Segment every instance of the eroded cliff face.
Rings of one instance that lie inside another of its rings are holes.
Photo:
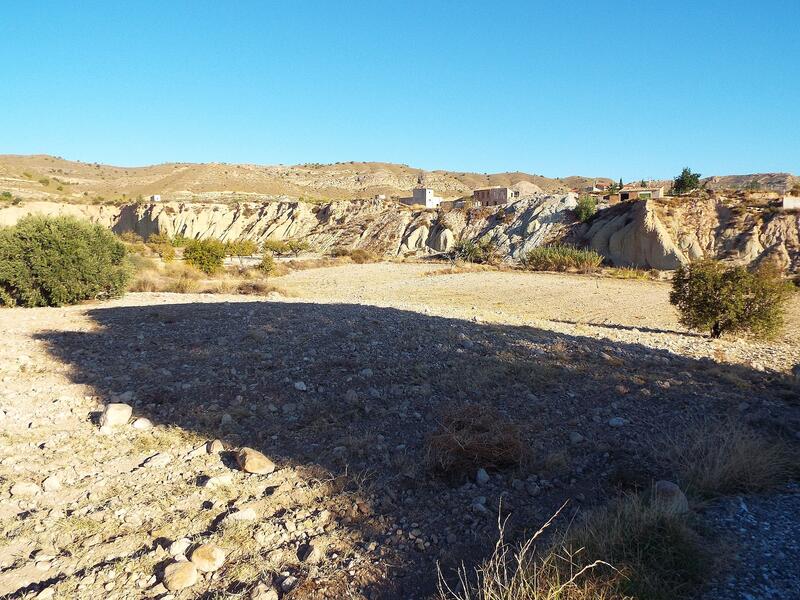
[[[656,200],[620,204],[600,212],[589,224],[573,232],[573,239],[590,247],[607,257],[616,265],[661,269],[673,269],[692,260],[707,257],[725,260],[738,264],[760,263],[765,260],[773,261],[785,271],[796,274],[800,267],[800,214],[762,208],[749,208],[740,204],[731,205],[719,198],[685,200],[675,199],[662,201]]]
[[[194,238],[212,237],[227,240],[246,238],[259,242],[269,239],[303,239],[322,252],[333,248],[366,249],[384,256],[422,255],[447,251],[459,240],[489,237],[507,258],[514,259],[533,247],[562,240],[594,248],[616,265],[670,270],[699,257],[715,257],[744,265],[772,259],[791,274],[800,271],[800,214],[750,207],[721,198],[656,200],[623,203],[601,211],[587,224],[575,224],[576,197],[572,194],[558,195],[535,194],[504,207],[451,211],[414,210],[391,201],[336,201],[320,205],[294,201],[260,203],[222,204],[164,203],[117,206],[28,202],[0,209],[0,225],[11,225],[27,213],[68,214],[101,224],[119,233],[131,230],[145,237],[157,232]]]

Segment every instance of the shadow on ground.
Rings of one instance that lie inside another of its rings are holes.
[[[692,360],[646,347],[560,334],[534,328],[483,324],[372,306],[278,302],[182,304],[92,309],[88,314],[100,327],[94,331],[49,332],[40,336],[54,356],[71,366],[73,381],[90,385],[105,399],[133,390],[135,413],[163,425],[175,425],[235,447],[250,446],[264,452],[281,467],[295,467],[304,477],[328,472],[333,479],[347,476],[353,515],[336,514],[370,560],[372,576],[346,575],[346,596],[385,600],[427,597],[435,589],[437,560],[448,574],[459,562],[476,563],[491,550],[497,534],[497,507],[502,503],[512,537],[538,527],[567,498],[573,508],[605,501],[618,488],[629,488],[664,475],[651,447],[654,438],[693,419],[738,414],[744,401],[751,407],[741,417],[778,433],[798,428],[797,408],[786,403],[795,391],[787,378],[705,360]],[[469,402],[489,403],[519,427],[529,453],[522,467],[491,473],[491,481],[479,486],[465,479],[436,477],[425,468],[425,438],[437,428],[442,413]],[[326,597],[324,580],[307,596]],[[608,425],[612,416],[626,420],[620,428]],[[571,443],[571,432],[578,432],[585,440]]]

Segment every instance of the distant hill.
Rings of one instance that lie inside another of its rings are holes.
[[[171,163],[142,167],[124,167],[72,161],[45,155],[0,155],[0,192],[6,191],[26,199],[58,200],[72,202],[101,201],[127,201],[160,193],[165,200],[229,200],[239,198],[251,200],[286,198],[311,200],[370,198],[378,194],[390,196],[407,196],[418,184],[430,187],[443,197],[460,197],[482,187],[505,186],[517,188],[525,195],[541,190],[550,193],[564,192],[608,179],[576,176],[558,179],[518,172],[486,174],[437,170],[427,171],[399,164],[368,162],[264,166],[250,164],[194,163]]]
[[[586,187],[595,182],[612,183],[610,178],[577,176],[554,178],[520,172],[486,174],[440,170],[428,171],[400,164],[373,162],[348,162],[328,164],[270,165],[210,163],[170,163],[141,167],[122,167],[68,160],[46,155],[0,155],[0,193],[7,192],[26,200],[47,200],[78,203],[125,202],[159,193],[164,200],[189,201],[210,201],[300,199],[315,202],[338,199],[367,199],[379,194],[389,197],[408,196],[413,188],[422,185],[433,188],[440,197],[453,198],[471,194],[473,190],[493,186],[510,186],[525,196],[538,192],[561,193]],[[800,182],[800,178],[784,173],[711,177],[704,179],[708,187],[716,189],[761,189],[781,192]]]

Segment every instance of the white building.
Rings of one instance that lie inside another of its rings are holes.
[[[152,202],[160,202],[161,200],[161,195],[159,194],[156,194],[149,196],[149,201]]]
[[[785,210],[800,210],[800,196],[795,196],[786,194],[782,199],[782,208]]]
[[[415,188],[412,193],[412,197],[408,197],[400,198],[399,201],[404,204],[411,205],[419,205],[424,206],[427,208],[438,208],[440,205],[443,199],[435,195],[433,189],[429,188]]]

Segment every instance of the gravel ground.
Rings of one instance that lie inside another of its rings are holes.
[[[795,600],[800,598],[800,573],[797,568],[800,562],[800,488],[795,484],[782,493],[764,496],[727,498],[716,502],[704,512],[704,517],[711,528],[720,535],[725,546],[732,550],[731,564],[713,581],[702,596],[702,600]]]

